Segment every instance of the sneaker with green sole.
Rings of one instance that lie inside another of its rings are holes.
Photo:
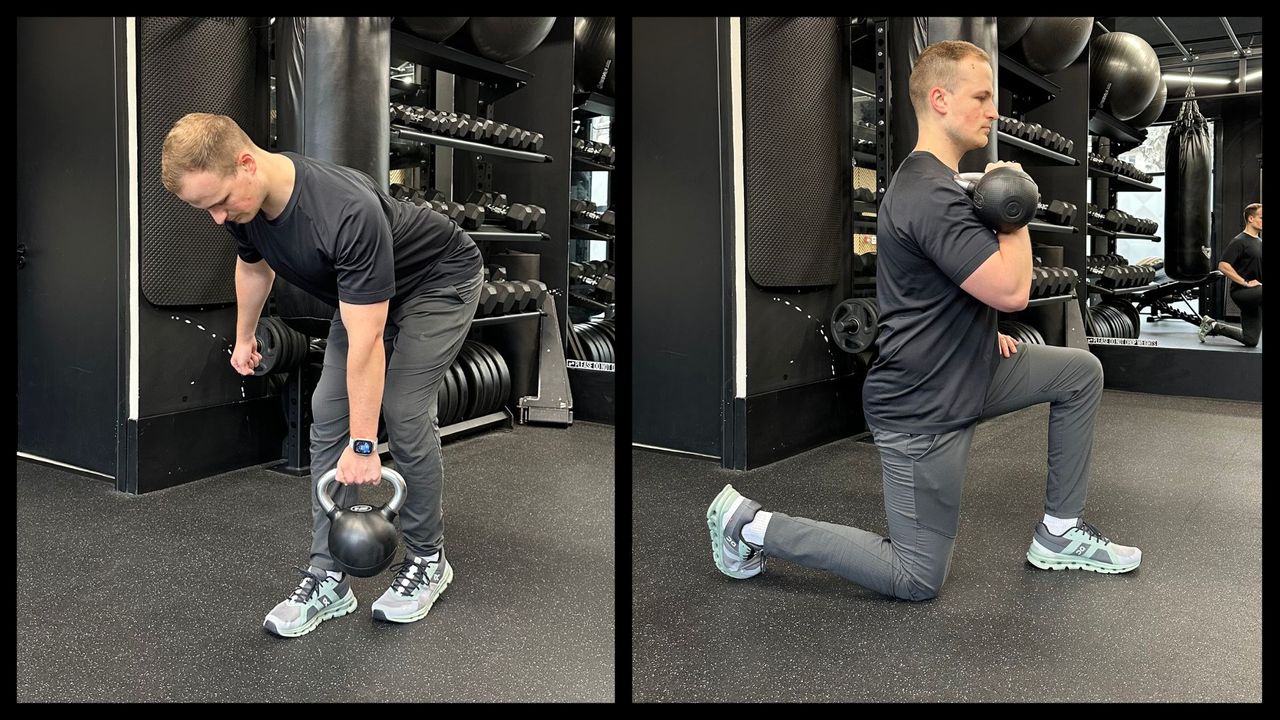
[[[391,585],[372,606],[372,614],[375,619],[389,622],[408,623],[417,621],[425,617],[443,592],[453,580],[453,569],[441,551],[427,558],[414,556],[407,553],[403,561],[391,568],[396,573]]]
[[[1027,553],[1027,560],[1038,568],[1052,570],[1077,569],[1110,574],[1124,573],[1136,569],[1141,561],[1141,550],[1135,547],[1124,546],[1113,542],[1101,534],[1098,530],[1082,520],[1061,535],[1053,535],[1042,521],[1037,524],[1032,542]]]
[[[721,572],[735,579],[746,579],[762,573],[765,568],[765,556],[761,548],[748,543],[742,536],[742,528],[750,522],[761,508],[759,503],[749,500],[733,489],[731,484],[727,484],[709,506],[706,514],[714,562]]]
[[[276,605],[264,620],[264,630],[281,637],[297,637],[313,630],[323,621],[349,614],[357,608],[357,600],[350,587],[349,577],[345,573],[340,581],[330,577],[325,570],[313,567],[306,570],[295,568],[304,577],[287,599]]]

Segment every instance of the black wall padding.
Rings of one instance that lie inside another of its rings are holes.
[[[139,18],[139,141],[141,145],[140,196],[141,291],[146,299],[157,306],[190,306],[235,303],[235,240],[205,213],[194,209],[166,190],[159,180],[163,141],[174,122],[189,112],[207,112],[227,115],[237,121],[255,142],[265,146],[264,137],[254,137],[262,126],[255,91],[259,41],[253,18],[207,17],[202,18],[146,17]]]
[[[843,235],[845,212],[841,189],[851,171],[846,139],[851,109],[848,51],[838,18],[747,18],[744,44],[746,227],[747,268],[751,278],[762,287],[809,287],[834,285],[840,278],[842,250],[852,239]]]

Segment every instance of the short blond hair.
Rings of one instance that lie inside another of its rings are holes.
[[[170,130],[163,144],[161,180],[166,189],[176,194],[180,188],[182,179],[187,173],[201,171],[215,172],[225,177],[234,174],[240,152],[257,147],[234,120],[224,115],[204,113],[190,113],[179,119]]]
[[[1262,203],[1254,203],[1247,206],[1244,213],[1246,225],[1249,220],[1256,216],[1262,207]]]
[[[918,118],[926,116],[930,107],[929,92],[932,87],[942,87],[950,92],[954,92],[958,78],[957,66],[959,62],[970,57],[976,57],[990,65],[990,55],[980,47],[966,41],[941,41],[927,46],[914,63],[909,83],[909,96]]]

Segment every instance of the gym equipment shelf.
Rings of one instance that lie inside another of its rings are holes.
[[[572,169],[576,171],[611,171],[615,169],[615,165],[609,165],[597,162],[587,157],[579,155],[574,155],[572,159]]]
[[[615,102],[613,98],[594,92],[589,93],[577,92],[574,95],[574,110],[586,116],[615,116]]]
[[[441,145],[465,150],[476,153],[500,157],[541,163],[552,162],[553,158],[545,154],[500,147],[449,137],[436,135],[419,131],[403,126],[392,124],[391,129],[391,135],[392,139],[415,141],[421,143]]]
[[[474,319],[471,324],[472,327],[481,326],[503,324],[520,320],[526,318],[535,318],[546,314],[542,311],[538,310],[528,312],[507,314]]]
[[[494,226],[483,225],[477,230],[466,230],[467,234],[474,239],[510,242],[517,241],[532,241],[536,242],[550,240],[550,235],[542,232],[530,233],[518,233],[498,228]]]
[[[1103,236],[1115,238],[1147,239],[1157,243],[1161,240],[1160,236],[1122,232],[1111,231],[1088,224],[1088,235]]]
[[[1088,290],[1092,293],[1097,293],[1105,296],[1112,295],[1124,295],[1139,294],[1153,289],[1159,287],[1154,283],[1146,285],[1134,287],[1115,289],[1111,289],[1088,283]]]
[[[1016,96],[1026,99],[1032,107],[1042,105],[1050,101],[1062,92],[1062,87],[1004,53],[999,53],[998,64],[1000,73],[1001,89],[1009,89]]]
[[[1033,299],[1028,302],[1027,308],[1049,305],[1076,299],[1076,295],[1072,293],[1070,294],[1046,297]]]
[[[1136,147],[1144,142],[1148,133],[1144,130],[1135,128],[1131,125],[1120,120],[1110,113],[1104,110],[1097,110],[1090,118],[1088,125],[1089,132],[1095,135],[1108,138],[1122,145],[1130,147]],[[1113,151],[1114,156],[1121,153]]]
[[[1071,234],[1078,234],[1078,229],[1073,226],[1065,226],[1035,221],[1031,221],[1028,225],[1029,230],[1054,233]]]
[[[391,32],[391,56],[393,60],[408,61],[480,82],[487,102],[491,102],[523,87],[532,79],[533,75],[523,70],[467,53],[440,43],[433,42],[393,28]]]
[[[571,235],[576,239],[614,241],[616,236],[602,233],[580,225],[570,224]]]
[[[1123,175],[1120,175],[1104,169],[1091,166],[1088,174],[1092,177],[1098,177],[1113,178],[1119,181],[1121,185],[1128,185],[1132,187],[1117,187],[1113,190],[1120,191],[1133,191],[1158,192],[1162,189],[1152,184],[1145,183]]]
[[[1080,164],[1075,158],[1043,147],[1002,131],[997,131],[999,143],[1004,143],[1057,161],[1065,165],[1073,166]]]

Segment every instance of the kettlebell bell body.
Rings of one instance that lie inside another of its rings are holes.
[[[330,495],[330,487],[336,482],[336,468],[327,472],[316,482],[317,499],[330,521],[328,537],[330,553],[343,571],[357,577],[371,577],[389,567],[398,546],[398,534],[394,525],[394,518],[403,505],[407,489],[403,476],[390,468],[382,467],[382,477],[396,487],[392,499],[386,506],[376,507],[366,504],[357,504],[344,509],[337,507]]]
[[[1026,225],[1034,218],[1040,195],[1034,180],[1026,173],[1010,167],[1000,166],[986,173],[963,173],[955,176],[956,181],[971,197],[978,215],[986,225],[1001,233],[1010,233]]]

